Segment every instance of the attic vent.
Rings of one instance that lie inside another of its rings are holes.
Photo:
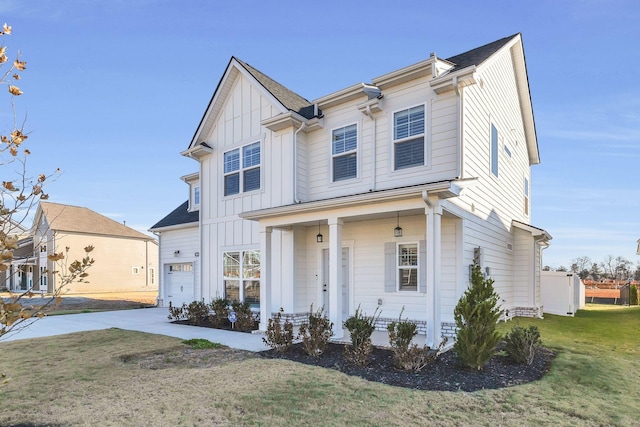
[[[508,243],[507,241],[506,246],[507,251],[512,252],[513,250],[513,244],[509,242]]]

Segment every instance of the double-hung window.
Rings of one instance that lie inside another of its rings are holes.
[[[224,153],[224,194],[225,196],[238,194],[242,192],[247,192],[260,189],[261,173],[260,169],[261,159],[261,155],[260,142],[256,142]]]
[[[333,130],[332,135],[332,152],[333,174],[333,181],[338,181],[357,177],[357,125],[353,124],[342,128]]]
[[[400,111],[394,113],[394,128],[393,132],[394,152],[394,169],[396,170],[425,165],[425,109],[423,104],[415,107]]]
[[[194,186],[193,201],[193,206],[195,207],[199,207],[200,203],[200,188],[201,187],[197,186],[195,188]]]
[[[235,301],[248,302],[252,307],[259,308],[260,300],[260,252],[253,250],[248,250],[244,251],[231,251],[223,253],[223,276],[225,295],[224,297],[230,301]]]
[[[398,244],[397,260],[398,282],[398,291],[418,291],[418,246],[416,243]]]

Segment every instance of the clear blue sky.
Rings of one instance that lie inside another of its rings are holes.
[[[26,92],[18,101],[19,114],[26,114],[33,174],[61,168],[63,172],[49,188],[52,202],[85,206],[144,232],[187,198],[187,187],[178,177],[198,170],[196,162],[178,155],[188,144],[232,54],[238,57],[310,100],[428,58],[432,51],[445,58],[521,31],[523,37],[542,164],[533,167],[532,192],[532,225],[546,229],[553,237],[551,248],[544,252],[544,263],[553,267],[568,266],[573,258],[586,255],[599,262],[609,254],[637,262],[636,242],[640,235],[640,192],[637,175],[640,157],[640,1],[628,0],[443,1],[348,1],[298,2],[287,1],[65,0],[0,0],[0,20],[13,26],[14,34],[4,40],[13,55],[19,48],[28,67],[19,86]],[[0,112],[0,119],[6,120],[6,105]]]

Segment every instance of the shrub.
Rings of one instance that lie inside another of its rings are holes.
[[[494,280],[484,278],[479,265],[474,265],[472,269],[472,283],[470,288],[465,291],[454,309],[454,316],[457,328],[454,349],[462,365],[480,371],[491,358],[500,339],[500,335],[496,330],[496,324],[503,311],[498,306],[498,296],[493,287]]]
[[[244,302],[234,301],[232,304],[232,311],[234,311],[236,315],[237,319],[235,323],[234,328],[240,331],[250,331],[256,329],[256,321],[254,313],[251,310],[250,304],[248,302]]]
[[[432,349],[426,345],[420,347],[416,344],[410,344],[417,333],[417,325],[411,321],[401,319],[402,311],[397,322],[391,322],[387,328],[389,336],[389,342],[392,349],[394,361],[396,368],[407,371],[420,372],[423,368],[436,360],[438,355],[448,340],[446,336],[437,349]]]
[[[219,297],[214,299],[213,299],[209,305],[210,309],[214,313],[209,315],[209,319],[211,323],[215,327],[220,327],[224,325],[228,321],[229,309],[229,301],[224,298]]]
[[[638,305],[638,290],[637,286],[634,284],[630,286],[629,300],[630,298],[629,304],[632,305]]]
[[[347,361],[358,366],[366,366],[369,362],[369,356],[372,349],[371,340],[371,336],[375,328],[375,324],[379,316],[377,307],[373,316],[365,316],[358,306],[354,315],[350,317],[344,322],[344,326],[350,332],[351,344],[346,346],[344,350]]]
[[[192,324],[196,324],[203,321],[207,319],[209,315],[209,308],[207,304],[202,301],[192,301],[185,309],[183,305],[183,311],[187,320]]]
[[[170,301],[169,304],[169,312],[168,319],[171,320],[183,320],[185,317],[186,304],[184,304],[180,307],[174,307]]]
[[[505,335],[505,349],[510,358],[515,362],[519,364],[525,364],[530,365],[533,363],[536,348],[541,344],[540,333],[537,327],[533,325],[526,329],[523,326],[515,325],[510,332]]]
[[[317,357],[321,355],[326,349],[330,338],[333,334],[332,330],[334,322],[330,322],[324,311],[323,306],[314,313],[312,303],[310,310],[308,321],[300,324],[299,335],[302,340],[302,346],[305,353],[310,356]]]
[[[276,314],[274,318],[268,320],[268,324],[266,333],[266,337],[262,338],[264,343],[279,353],[283,353],[287,351],[291,348],[294,339],[293,328],[293,324],[287,319],[282,323],[282,318],[283,308],[280,308],[280,311]]]

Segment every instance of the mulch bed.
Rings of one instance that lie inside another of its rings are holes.
[[[552,351],[543,347],[537,348],[533,365],[520,365],[514,363],[500,351],[502,346],[498,347],[496,355],[487,363],[482,371],[467,370],[460,365],[454,351],[450,350],[438,356],[437,360],[418,373],[401,371],[394,367],[392,352],[387,349],[375,347],[371,355],[371,361],[367,367],[362,368],[348,363],[344,357],[344,344],[330,343],[326,352],[317,359],[306,355],[303,351],[301,344],[296,344],[287,352],[283,354],[270,350],[259,353],[262,357],[274,359],[285,359],[310,365],[333,369],[349,375],[360,377],[367,380],[412,389],[442,391],[463,391],[470,392],[486,389],[497,389],[526,383],[540,379],[547,373],[556,354]]]
[[[176,324],[193,326],[209,328],[226,330],[236,332],[252,333],[253,330],[257,330],[259,327],[259,322],[255,322],[253,329],[249,330],[241,330],[237,328],[232,327],[231,322],[227,321],[221,326],[215,325],[208,320],[204,320],[200,319],[197,323],[187,320],[175,320],[170,323]]]

